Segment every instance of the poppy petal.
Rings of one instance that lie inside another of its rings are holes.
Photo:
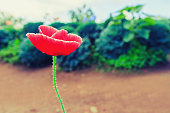
[[[40,25],[42,26],[39,26],[39,30],[40,34],[43,34],[50,37],[55,33],[59,31],[58,30],[52,27],[44,25]]]
[[[64,41],[65,45],[65,50],[63,50],[64,52],[63,56],[64,54],[64,56],[68,55],[76,50],[80,45],[80,44],[74,41]]]
[[[75,34],[70,34],[72,33],[68,34],[67,42],[68,41],[75,41],[79,43],[80,46],[82,42],[82,38],[79,36]]]
[[[63,40],[66,41],[68,34],[69,33],[65,30],[64,29],[60,30],[52,35],[51,37],[55,39]]]
[[[49,37],[45,35],[41,34],[27,33],[26,35],[35,47],[39,50],[44,53],[46,53],[47,50],[51,52],[53,51],[49,50],[48,50],[47,46],[49,46],[48,42],[47,41],[47,40]]]
[[[54,56],[63,55],[68,55],[73,52],[80,46],[78,42],[72,41],[65,41],[52,38],[42,34],[27,33],[27,35],[26,35],[30,40],[35,47],[42,52],[47,54],[50,55]]]
[[[72,34],[67,34],[69,33],[65,30],[63,29],[53,34],[52,37],[53,38],[66,41],[74,41],[79,43],[80,46],[82,42],[81,36],[80,38],[78,35]]]

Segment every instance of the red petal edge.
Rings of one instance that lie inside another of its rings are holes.
[[[52,35],[51,37],[55,39],[57,39],[61,40],[66,41],[68,34],[69,33],[65,30],[63,29],[61,30],[60,30]]]
[[[51,37],[55,39],[57,39],[69,42],[70,41],[74,41],[78,43],[80,46],[82,42],[82,38],[79,36],[78,35],[69,33],[68,35],[68,32],[66,30],[62,29],[63,30],[60,30],[52,35]]]
[[[55,33],[59,31],[58,30],[52,27],[44,25],[40,25],[38,29],[39,29],[40,34],[43,34],[50,37]]]
[[[75,42],[79,43],[80,46],[82,42],[82,38],[79,36],[75,34],[70,34],[72,33],[68,34],[67,42],[68,41],[77,41]]]
[[[27,33],[27,35],[26,35],[35,47],[42,52],[47,54],[50,55],[54,56],[65,55],[65,56],[68,55],[73,52],[79,47],[81,43],[79,43],[75,41],[66,41],[52,38],[42,34]]]

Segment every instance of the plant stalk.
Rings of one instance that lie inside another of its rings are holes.
[[[56,92],[61,105],[63,112],[64,113],[65,113],[64,107],[62,102],[61,98],[57,89],[56,80],[56,74],[55,76],[56,70],[55,72],[56,68],[55,70],[56,66],[55,65],[56,60],[56,56],[52,56],[53,58],[53,79],[54,87]]]

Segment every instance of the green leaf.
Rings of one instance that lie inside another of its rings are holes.
[[[143,7],[143,5],[138,5],[136,6],[129,6],[131,7],[128,6],[122,9],[117,11],[118,12],[122,13],[125,9],[126,11],[134,13],[139,13]]]
[[[154,20],[150,18],[146,18],[144,19],[139,19],[137,22],[138,24],[136,28],[139,28],[137,29],[141,28],[154,25],[155,24],[155,20]]]
[[[129,30],[132,26],[132,25],[131,21],[125,21],[123,24],[124,28],[125,28]]]
[[[122,14],[120,14],[117,16],[113,17],[114,20],[120,20],[125,18],[125,15],[121,13]]]
[[[112,59],[108,60],[105,61],[107,65],[111,66],[114,65],[115,61]]]
[[[144,19],[144,21],[151,25],[154,25],[155,24],[155,20],[154,20],[151,18],[148,17]]]
[[[133,32],[129,32],[125,33],[125,34],[123,38],[123,41],[126,42],[128,42],[134,39],[135,36]]]
[[[150,30],[144,29],[139,29],[135,30],[135,31],[139,37],[147,39],[149,39],[149,36]]]

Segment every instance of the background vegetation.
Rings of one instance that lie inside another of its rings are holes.
[[[74,52],[67,56],[57,56],[57,62],[61,70],[66,71],[73,71],[79,69],[83,69],[95,65],[99,68],[106,68],[110,70],[115,69],[127,69],[131,70],[145,68],[159,64],[163,64],[167,62],[167,56],[169,52],[170,48],[170,19],[161,17],[157,17],[148,15],[142,12],[143,5],[139,5],[130,7],[126,7],[116,12],[117,16],[112,16],[112,13],[110,16],[105,22],[101,23],[96,23],[95,21],[96,17],[93,11],[89,8],[84,5],[83,7],[76,10],[77,11],[71,10],[70,13],[72,22],[68,23],[56,22],[51,23],[50,26],[54,27],[58,29],[66,29],[70,33],[74,33],[79,35],[83,38],[83,42],[81,46]],[[0,60],[14,64],[22,64],[31,67],[40,67],[45,66],[51,63],[51,57],[42,53],[33,46],[30,41],[26,38],[25,34],[29,32],[32,33],[38,33],[38,26],[43,24],[43,22],[29,22],[23,25],[23,27],[16,27],[17,25],[22,23],[22,19],[15,19],[14,17],[0,13],[2,15],[0,19],[1,24],[0,31]]]

